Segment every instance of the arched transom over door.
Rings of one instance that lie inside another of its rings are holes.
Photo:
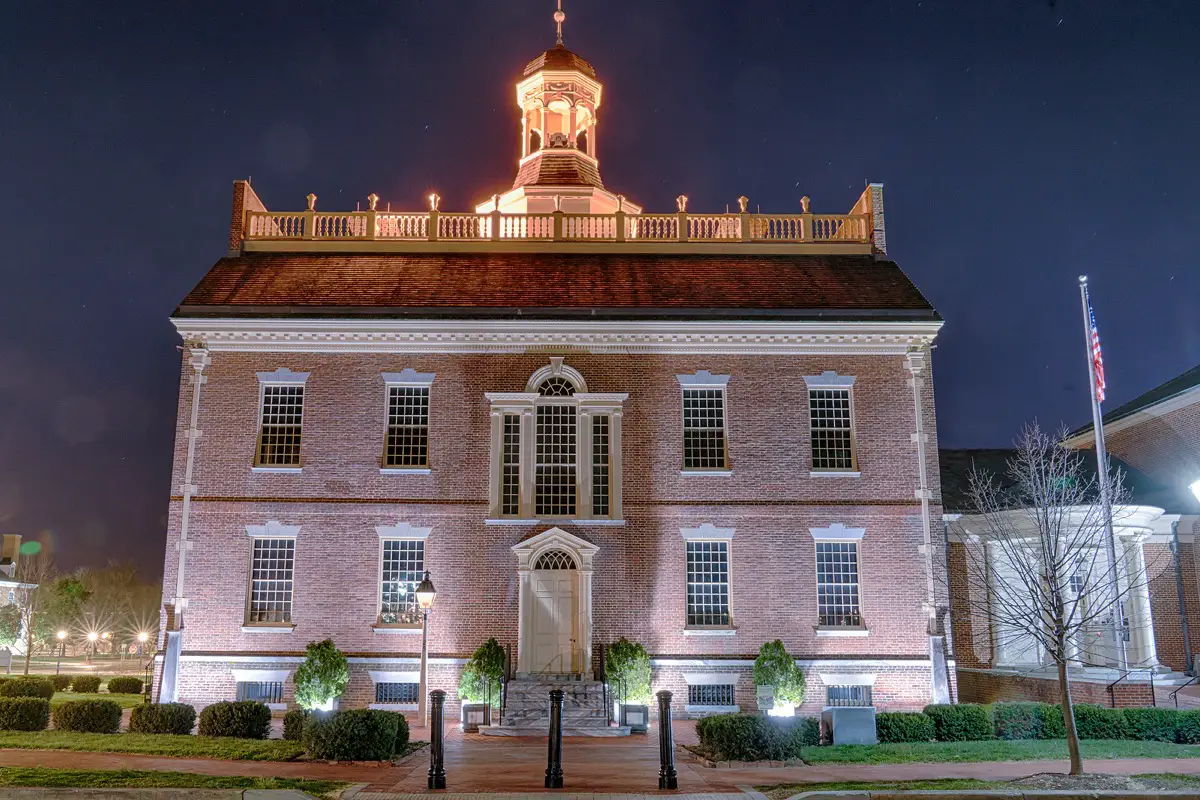
[[[573,557],[561,549],[553,549],[540,554],[535,563],[533,577],[535,605],[533,611],[533,671],[545,673],[571,673],[577,671],[575,655],[578,630],[578,574]]]

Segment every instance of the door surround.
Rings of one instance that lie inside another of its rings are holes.
[[[574,558],[577,569],[571,571],[576,578],[576,618],[573,630],[575,642],[572,655],[572,672],[591,672],[592,648],[592,596],[593,558],[600,548],[583,539],[556,527],[538,534],[515,545],[510,549],[517,555],[518,593],[518,628],[517,671],[523,673],[533,672],[534,634],[534,590],[533,581],[534,567],[541,555],[552,550],[562,550]]]

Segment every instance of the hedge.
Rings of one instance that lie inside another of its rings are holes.
[[[1200,710],[1179,711],[1178,723],[1176,733],[1178,742],[1182,744],[1200,744]]]
[[[1144,741],[1176,742],[1178,729],[1180,712],[1174,709],[1164,708],[1130,708],[1123,711],[1128,738]]]
[[[78,675],[73,677],[71,684],[72,691],[78,693],[95,693],[99,691],[101,680],[100,676],[88,675]]]
[[[109,679],[106,690],[110,693],[140,694],[143,692],[144,684],[141,678],[130,676],[119,676]]]
[[[56,691],[66,691],[70,687],[72,680],[72,676],[64,674],[56,674],[47,678],[50,680]]]
[[[53,723],[56,730],[93,733],[115,733],[119,732],[122,710],[120,704],[115,701],[95,699],[64,702],[53,710]]]
[[[188,735],[192,732],[196,719],[196,712],[193,706],[183,703],[147,704],[133,707],[131,714],[129,730],[134,733]]]
[[[266,739],[269,731],[271,716],[270,708],[265,704],[254,701],[241,701],[233,702],[225,701],[209,705],[201,712],[199,720],[199,735],[204,736],[245,738],[252,739]]]
[[[1043,703],[1033,702],[1014,702],[1010,703],[997,703],[992,708],[995,738],[1007,740],[1029,740],[1042,738],[1042,733],[1049,706]]]
[[[32,697],[9,697],[0,699],[0,730],[37,731],[46,729],[50,718],[50,704],[48,699]]]
[[[964,741],[985,740],[993,737],[993,726],[986,707],[976,704],[933,704],[925,707],[924,713],[930,717],[934,724],[936,740],[941,741]]]
[[[698,720],[696,729],[701,745],[715,760],[732,761],[782,760],[800,756],[800,748],[819,744],[820,726],[817,718],[773,718],[748,714],[721,714]]]
[[[42,698],[48,700],[52,698],[55,692],[54,684],[50,681],[43,678],[31,677],[19,677],[0,682],[0,696],[7,697],[29,697]]]
[[[310,758],[318,760],[357,761],[390,761],[397,753],[400,713],[378,710],[359,709],[345,711],[329,715],[311,715],[304,727],[303,740],[306,752]]]
[[[1074,708],[1077,732],[1080,739],[1127,739],[1128,730],[1123,711],[1089,704],[1076,704]]]
[[[287,712],[284,717],[283,722],[283,740],[298,741],[302,740],[306,719],[306,712],[301,709],[295,709]]]
[[[935,740],[935,728],[933,720],[925,714],[914,712],[882,712],[876,714],[876,730],[879,743],[929,742]]]
[[[1039,735],[1039,739],[1066,739],[1065,721],[1061,704],[1053,704],[1045,707],[1041,731]]]

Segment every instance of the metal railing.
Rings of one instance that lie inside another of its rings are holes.
[[[1126,670],[1114,681],[1106,686],[1106,691],[1109,695],[1111,708],[1116,708],[1115,687],[1135,672],[1140,672],[1143,670]],[[1155,694],[1154,673],[1152,669],[1148,671],[1150,686],[1150,694],[1152,706],[1157,706],[1157,699]]]
[[[1177,687],[1170,695],[1176,709],[1180,708],[1179,707],[1178,695],[1181,690],[1194,683],[1200,681],[1200,675],[1191,677],[1187,682]]]

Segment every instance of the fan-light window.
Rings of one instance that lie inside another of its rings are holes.
[[[561,550],[554,549],[546,552],[539,556],[534,567],[537,570],[576,570],[576,565],[574,559],[567,553]]]

